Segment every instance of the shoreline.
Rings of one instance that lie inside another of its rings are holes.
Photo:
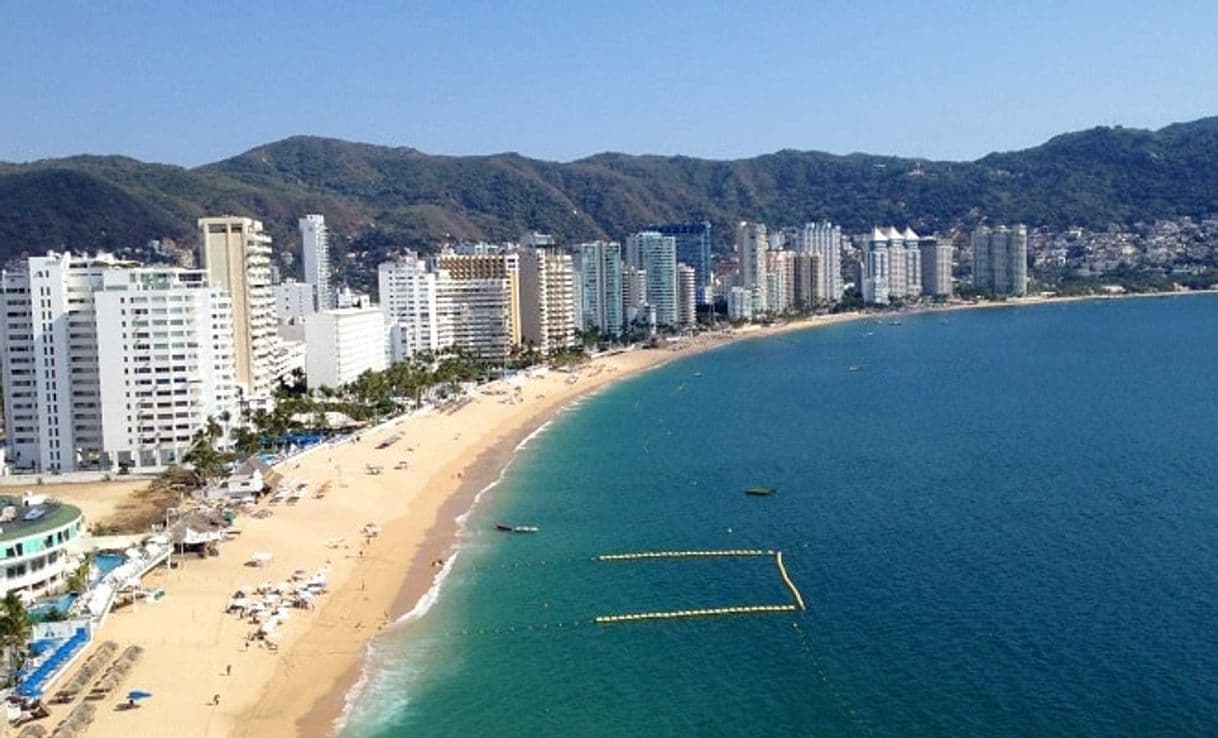
[[[779,334],[867,320],[879,316],[928,314],[990,308],[1017,308],[1058,303],[1207,294],[1218,294],[1218,290],[1192,290],[1180,292],[1169,292],[1032,297],[1011,300],[935,305],[900,312],[884,311],[829,314],[769,325],[752,324],[728,334],[710,335],[704,344],[670,351],[673,355],[575,395],[565,403],[538,413],[527,422],[507,432],[466,467],[476,475],[465,480],[449,499],[428,532],[423,551],[417,552],[405,575],[392,612],[409,613],[439,584],[434,576],[420,570],[424,563],[442,557],[447,561],[457,547],[463,527],[456,518],[473,512],[481,493],[500,479],[524,441],[573,403],[609,386],[683,358],[690,357],[745,340],[769,337]],[[362,656],[334,679],[327,694],[297,718],[296,735],[306,738],[329,738],[345,727],[351,702],[365,686],[367,663]],[[366,654],[371,638],[360,653]]]
[[[433,592],[438,596],[449,567],[454,566],[465,517],[474,510],[482,494],[497,485],[519,449],[520,444],[536,430],[523,426],[506,433],[479,454],[469,467],[457,489],[439,508],[436,519],[409,563],[405,577],[391,607],[392,627],[404,625],[403,620],[422,605],[426,597]],[[334,678],[325,695],[296,721],[297,736],[331,736],[348,716],[351,700],[362,688],[368,666],[366,656],[371,640],[363,648],[359,659]],[[438,571],[429,562],[444,560],[446,565]],[[423,617],[430,608],[430,603],[424,611],[410,621]]]
[[[321,449],[278,466],[284,476],[309,478],[311,487],[333,483],[326,500],[306,499],[294,507],[273,507],[274,516],[264,520],[239,518],[242,534],[225,545],[218,559],[187,561],[181,568],[152,575],[149,586],[164,586],[168,596],[157,604],[114,612],[98,639],[142,644],[148,651],[128,681],[158,694],[140,710],[128,713],[100,710],[89,734],[101,738],[161,734],[167,721],[192,728],[191,736],[331,736],[350,699],[358,699],[371,640],[422,604],[454,561],[463,522],[483,491],[495,483],[523,441],[575,401],[659,366],[736,342],[869,319],[978,308],[1019,307],[1092,299],[1210,294],[1196,292],[1030,299],[997,303],[943,305],[904,312],[844,313],[706,335],[651,350],[639,349],[597,357],[570,374],[551,372],[514,385],[500,381],[481,387],[471,402],[454,413],[435,412],[400,417],[361,434],[361,441]],[[324,561],[332,567],[329,593],[319,600],[317,611],[294,614],[282,633],[278,654],[240,647],[251,626],[222,613],[227,596],[243,583],[287,576],[295,567],[314,568]],[[382,533],[361,547],[322,544],[354,533],[369,520],[381,524]],[[255,551],[273,551],[277,560],[264,572],[245,569],[241,564]],[[384,475],[366,476],[362,468],[370,463],[385,464]],[[388,468],[408,453],[409,470]],[[395,435],[402,438],[387,451],[376,446]],[[223,696],[221,706],[209,703],[213,693]],[[431,565],[442,557],[445,568]]]

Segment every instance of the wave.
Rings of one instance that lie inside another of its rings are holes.
[[[468,522],[485,494],[503,482],[518,453],[526,448],[530,442],[551,427],[553,420],[548,420],[527,435],[517,444],[511,457],[505,462],[496,478],[484,487],[474,496],[468,509],[456,516],[454,520],[457,524],[457,540],[446,553],[444,563],[434,577],[431,585],[410,609],[394,620],[390,628],[382,635],[369,641],[365,647],[358,679],[344,697],[343,709],[333,723],[333,733],[337,735],[348,726],[356,705],[371,687],[374,676],[388,675],[388,661],[379,659],[378,642],[385,636],[404,625],[419,620],[427,614],[439,600],[444,584],[453,571],[462,549],[460,542],[468,533]],[[392,706],[382,705],[375,711],[388,716],[394,715],[394,710],[385,708]],[[560,408],[560,413],[580,403],[580,399]]]
[[[365,647],[358,679],[345,696],[343,708],[333,724],[333,733],[337,735],[348,726],[358,703],[374,688],[374,678],[388,678],[403,671],[391,669],[391,663],[408,670],[409,659],[390,661],[388,655],[381,659],[382,639],[396,632],[404,625],[422,619],[438,602],[445,583],[449,578],[462,551],[461,541],[468,537],[468,523],[485,494],[501,484],[520,452],[527,448],[532,441],[547,431],[553,424],[552,417],[522,438],[500,470],[496,478],[476,493],[468,509],[453,518],[457,525],[457,539],[445,554],[444,563],[434,577],[431,585],[410,609],[394,620],[385,633],[369,641]],[[599,387],[559,407],[554,416],[563,414],[580,406],[588,399],[602,393],[607,388]],[[400,700],[405,698],[399,693],[394,705],[379,705],[371,713],[391,717],[401,705]]]

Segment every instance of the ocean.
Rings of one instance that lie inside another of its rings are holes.
[[[1211,735],[1218,733],[1218,362],[1218,296],[1091,301],[901,316],[901,326],[869,320],[741,342],[671,363],[582,400],[533,436],[473,510],[439,591],[370,646],[364,681],[351,697],[341,735],[354,737],[445,736],[873,736],[968,735],[1028,736]],[[808,608],[803,612],[596,625],[598,615],[794,602],[771,557],[597,561],[598,554],[650,550],[778,549]],[[534,535],[499,533],[497,521],[540,526]],[[744,495],[754,484],[777,488],[769,498]]]

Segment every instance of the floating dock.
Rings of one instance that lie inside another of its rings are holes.
[[[775,550],[761,549],[729,549],[727,550],[699,550],[677,551],[655,551],[609,554],[598,555],[597,560],[602,561],[618,561],[671,558],[741,557],[751,557],[772,556],[776,554]]]
[[[610,624],[615,623],[719,616],[795,612],[798,606],[790,604],[736,606],[672,611],[650,612],[598,616],[594,619],[597,624]]]

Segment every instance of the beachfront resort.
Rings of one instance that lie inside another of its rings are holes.
[[[105,254],[50,253],[21,260],[0,279],[5,448],[3,487],[23,491],[0,502],[0,543],[5,567],[8,718],[25,735],[75,735],[87,730],[126,733],[157,714],[210,707],[208,715],[236,726],[251,697],[231,694],[238,683],[260,692],[281,669],[276,660],[306,630],[344,633],[335,651],[353,659],[366,638],[391,622],[405,568],[413,573],[439,511],[484,448],[533,425],[563,402],[612,379],[664,361],[665,349],[697,348],[794,318],[826,323],[872,311],[953,301],[953,244],[888,226],[852,240],[828,221],[772,230],[757,222],[738,225],[734,258],[715,261],[709,224],[650,226],[623,239],[562,246],[550,235],[530,231],[514,244],[449,244],[430,257],[403,250],[379,266],[379,304],[329,280],[326,220],[315,213],[300,220],[307,281],[278,280],[270,266],[271,240],[255,218],[224,216],[199,219],[198,268],[143,264]],[[1001,297],[1022,295],[1027,289],[1025,228],[995,227],[973,233],[975,289]],[[407,517],[418,530],[400,538],[413,554],[383,553],[382,527]],[[134,490],[90,519],[93,490],[125,482]],[[200,693],[188,695],[165,676],[188,662]],[[433,546],[422,560],[442,568],[447,552]],[[261,703],[305,699],[313,685]],[[34,492],[54,483],[71,501]],[[147,624],[177,622],[177,637]],[[345,585],[332,610],[325,607],[338,581]]]

